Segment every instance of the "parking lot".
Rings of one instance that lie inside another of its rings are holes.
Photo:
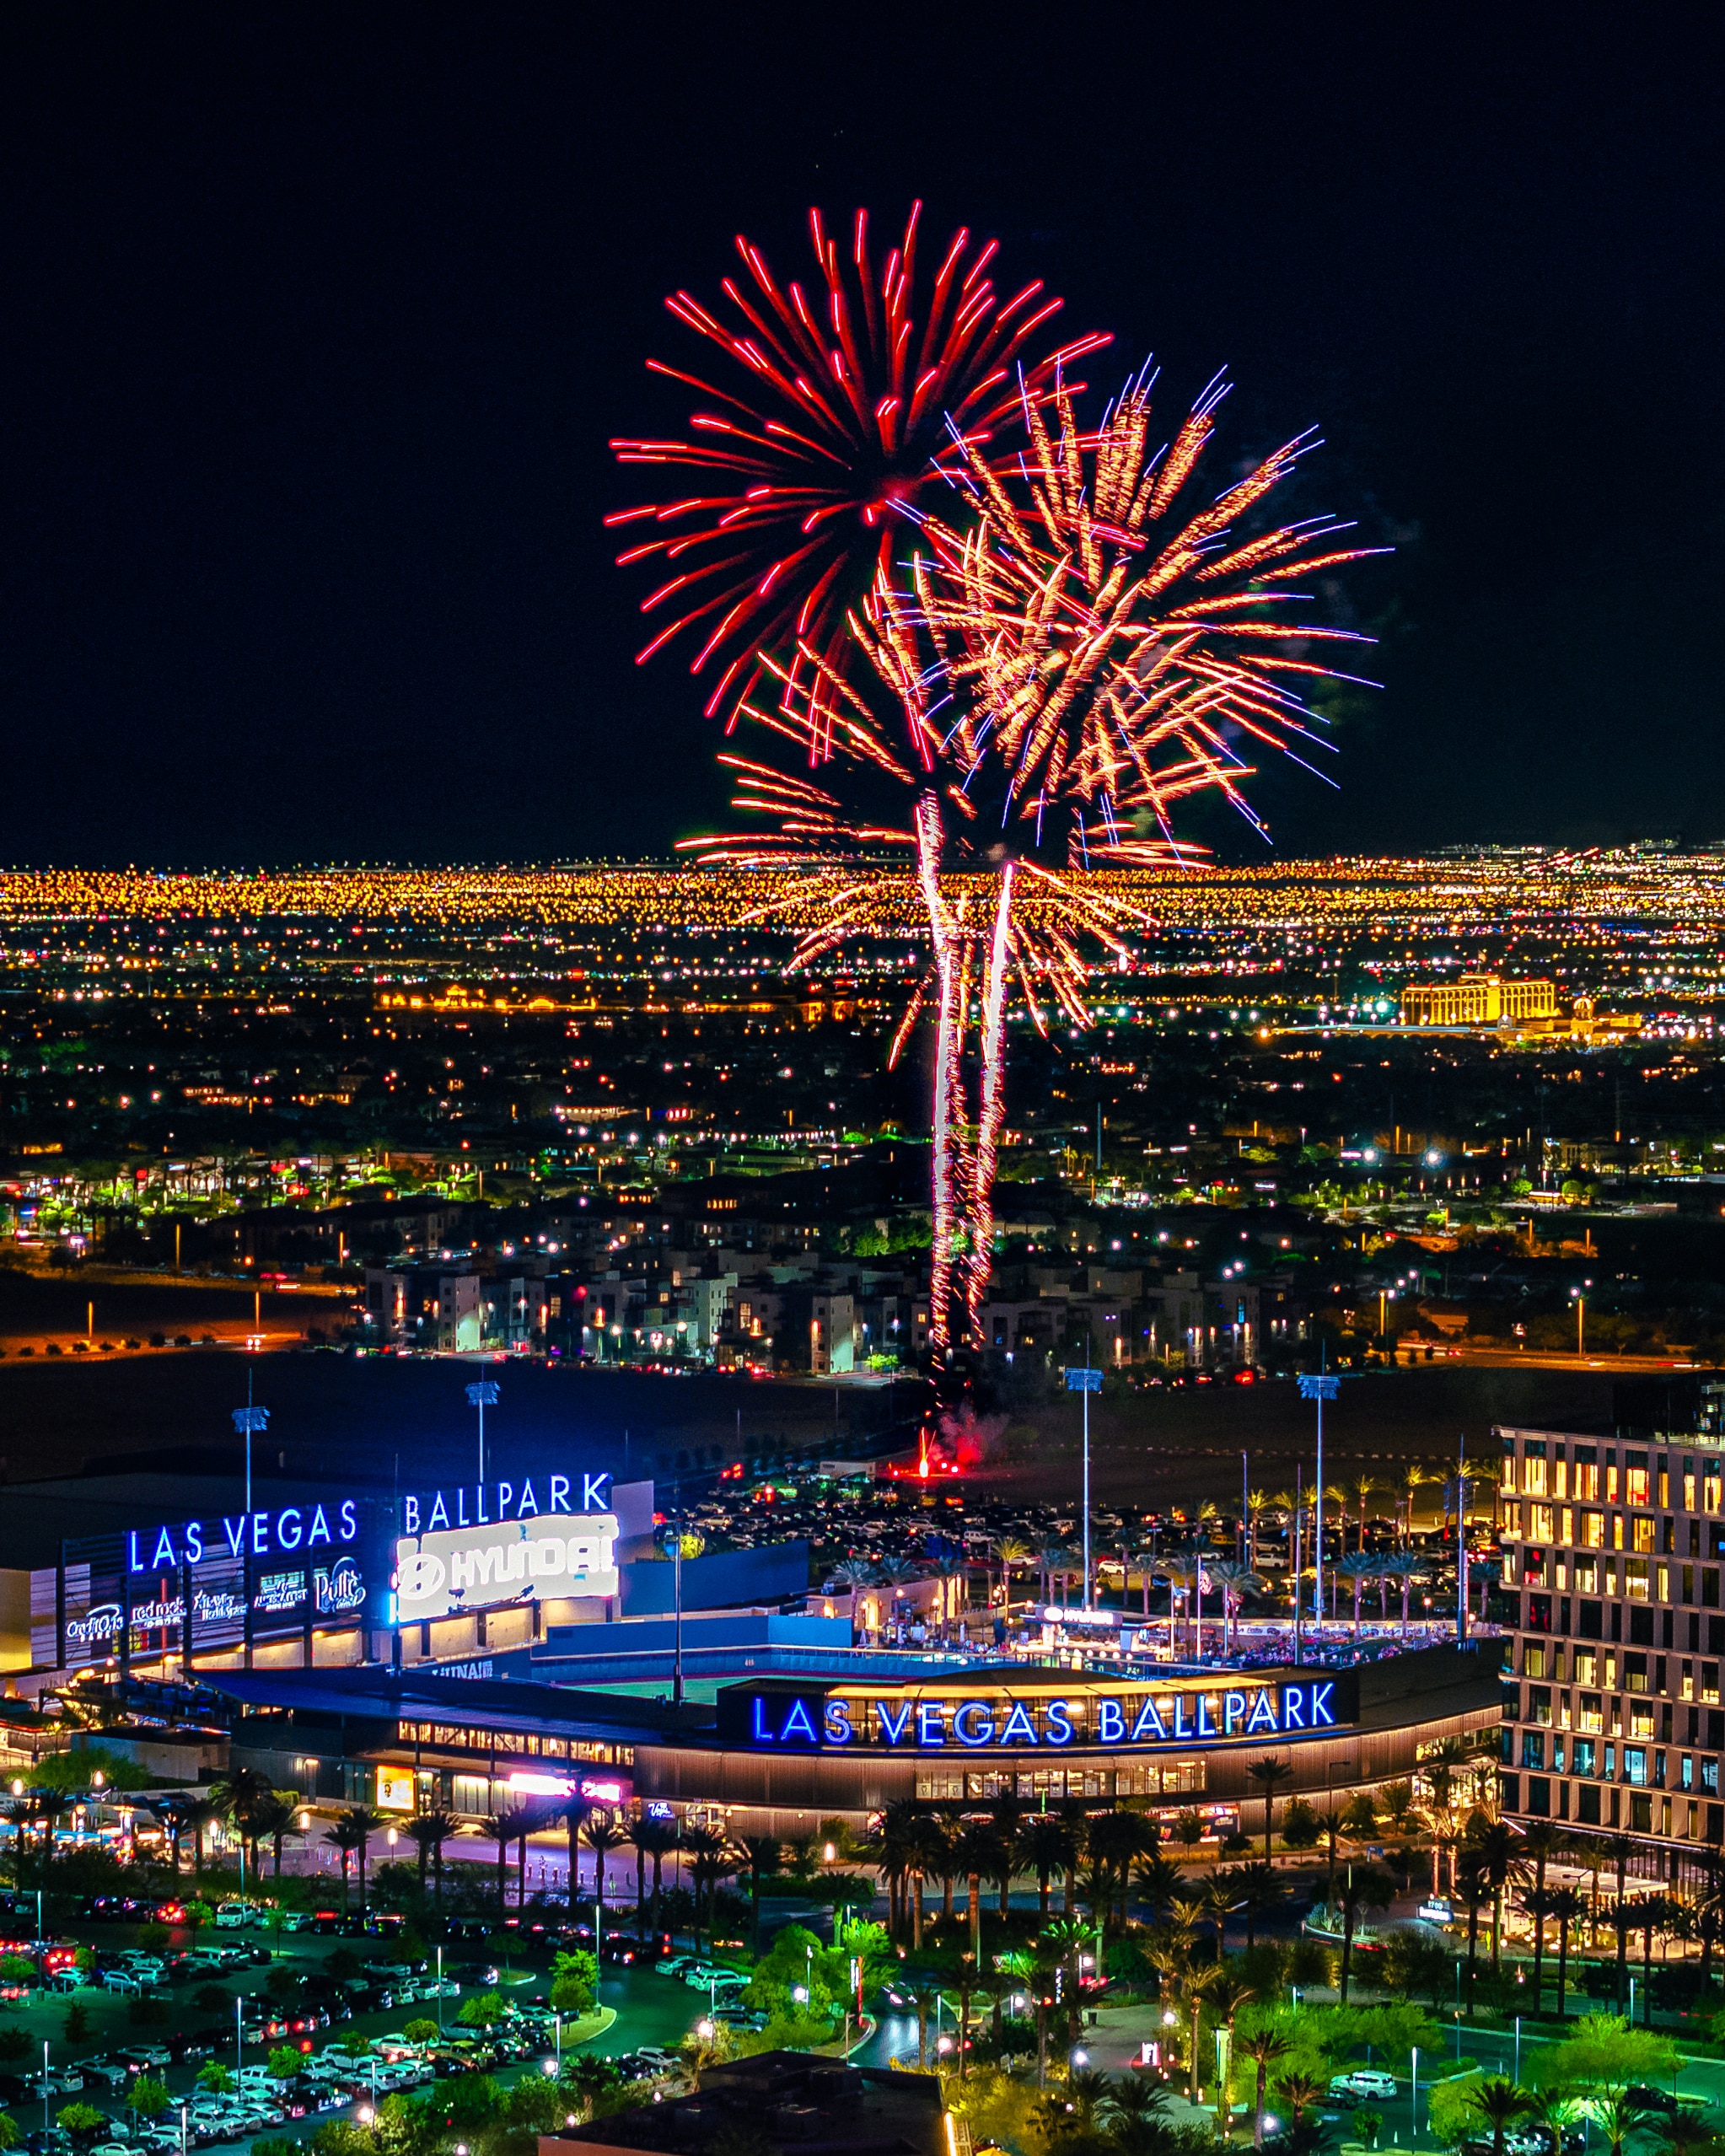
[[[356,1918],[316,1927],[301,1914],[196,1932],[169,1924],[165,1944],[152,1910],[94,1911],[42,1940],[30,1935],[34,1908],[0,1918],[0,2046],[5,2049],[0,2099],[37,2156],[169,2156],[170,2150],[240,2146],[262,2135],[306,2139],[326,2117],[360,2113],[382,2098],[473,2070],[508,2078],[554,2070],[566,2036],[642,2071],[674,2057],[690,2027],[714,2004],[713,1993],[610,1958],[601,1968],[599,2014],[572,2028],[545,2003],[553,1954],[562,1945],[591,1946],[591,1933],[490,1929],[482,1919],[458,1920],[440,1950],[416,1951]],[[169,2102],[153,2120],[128,2101],[142,2080],[162,2083]],[[56,2121],[68,2105],[88,2105],[102,2121],[73,2137]],[[501,2007],[481,2027],[461,2023],[463,2006],[495,1995]],[[306,2062],[291,2078],[277,2071],[290,2049]],[[607,1929],[607,1955],[634,1952]],[[28,1987],[18,1980],[27,1967],[46,1981]]]

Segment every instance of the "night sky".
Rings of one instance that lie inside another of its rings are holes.
[[[1722,688],[1721,32],[1703,8],[1200,10],[758,9],[24,6],[0,23],[6,383],[0,686],[7,709],[0,863],[163,866],[655,856],[722,813],[701,693],[674,654],[637,669],[644,580],[614,568],[602,513],[638,497],[605,444],[680,418],[642,363],[697,356],[661,302],[675,286],[713,296],[745,230],[784,277],[808,272],[807,207],[896,226],[918,196],[931,236],[964,223],[1001,239],[1001,283],[1040,275],[1067,301],[1064,325],[1115,331],[1098,384],[1157,352],[1170,423],[1219,364],[1237,381],[1223,444],[1240,457],[1320,421],[1328,444],[1302,486],[1398,552],[1348,580],[1353,623],[1377,632],[1382,694],[1338,712],[1341,793],[1292,773],[1262,788],[1279,849],[1291,856],[1491,839],[1725,838]]]

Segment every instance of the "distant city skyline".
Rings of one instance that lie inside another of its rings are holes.
[[[1586,844],[1725,836],[1725,756],[1714,657],[1725,433],[1719,427],[1721,26],[1690,18],[1675,43],[1550,38],[1537,18],[1446,44],[1416,21],[1115,24],[1109,47],[1129,78],[1177,84],[1122,165],[1051,155],[1034,124],[1040,56],[920,21],[912,52],[841,67],[818,44],[685,26],[643,72],[632,31],[538,15],[436,19],[386,12],[342,18],[132,16],[90,39],[67,17],[19,13],[4,24],[13,359],[0,661],[10,722],[0,863],[655,858],[726,816],[705,687],[675,659],[637,668],[642,589],[615,571],[605,513],[642,497],[607,443],[682,424],[690,399],[642,367],[688,358],[664,295],[714,293],[744,230],[784,277],[805,272],[811,205],[840,230],[860,206],[887,232],[922,199],[925,231],[999,239],[1001,273],[1062,295],[1061,334],[1114,333],[1084,366],[1093,409],[1153,351],[1163,427],[1220,366],[1239,384],[1217,444],[1228,469],[1314,425],[1325,437],[1301,506],[1357,520],[1361,542],[1396,550],[1340,592],[1384,690],[1331,700],[1340,791],[1267,762],[1253,794],[1286,858],[1411,852],[1472,840]],[[1224,813],[1201,831],[1239,861],[1262,857]]]

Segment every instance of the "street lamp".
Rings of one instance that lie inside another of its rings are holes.
[[[1584,1313],[1587,1293],[1593,1284],[1590,1279],[1583,1282],[1580,1287],[1572,1287],[1569,1293],[1575,1304],[1577,1318],[1577,1351],[1578,1358],[1584,1356]]]

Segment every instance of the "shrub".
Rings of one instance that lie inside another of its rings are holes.
[[[1284,1810],[1282,1836],[1285,1847],[1299,1852],[1314,1847],[1323,1835],[1314,1809],[1304,1798],[1297,1797],[1289,1801]]]
[[[83,2041],[89,2030],[89,2009],[81,2003],[75,2001],[67,2009],[63,2024],[65,2040],[69,2044],[76,2045]]]
[[[141,2075],[132,2083],[126,2099],[127,2106],[142,2117],[155,2119],[167,2110],[171,2100],[170,2093],[164,2081],[148,2075]]]
[[[438,2026],[435,2020],[422,2017],[411,2019],[406,2024],[403,2033],[409,2041],[417,2044],[433,2041],[438,2034]]]
[[[578,2015],[590,2013],[596,2001],[598,1988],[598,1964],[594,1954],[578,1950],[559,1953],[556,1955],[549,1997],[552,2006],[560,2012]]]
[[[99,2132],[107,2123],[105,2115],[94,2106],[84,2102],[75,2101],[63,2107],[57,2115],[57,2122],[62,2130],[74,2137]]]

